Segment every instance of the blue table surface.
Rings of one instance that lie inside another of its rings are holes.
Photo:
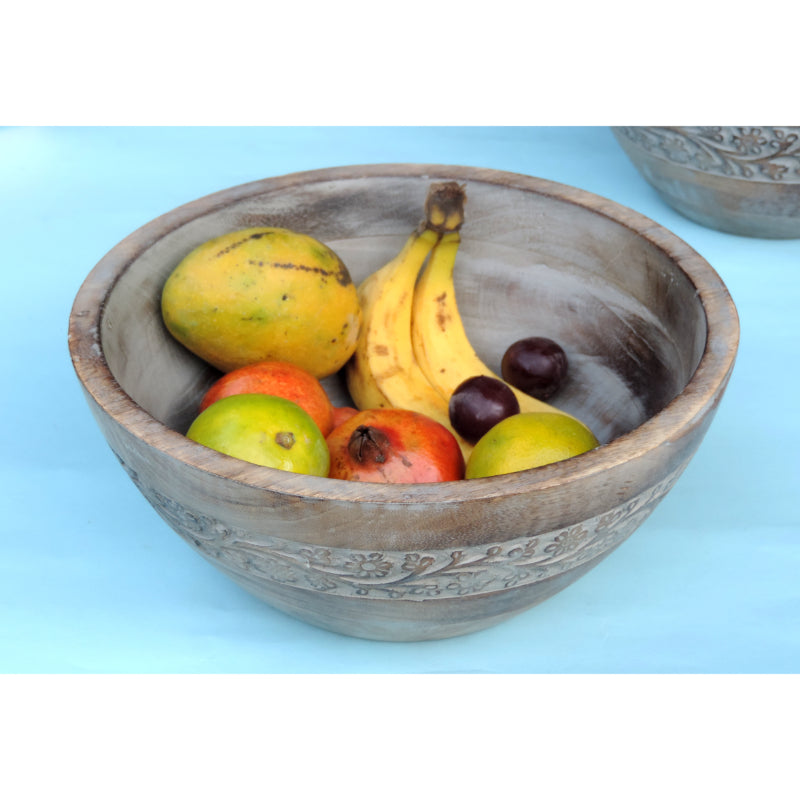
[[[800,553],[798,369],[800,350],[800,241],[744,238],[702,227],[673,211],[636,172],[607,127],[431,128],[65,128],[0,128],[0,232],[4,297],[0,341],[4,376],[2,441],[2,548],[0,552],[0,671],[7,673],[600,673],[796,673],[800,664]],[[677,234],[709,261],[726,283],[741,315],[741,344],[732,380],[709,432],[677,485],[633,537],[586,576],[548,601],[489,630],[453,639],[421,643],[382,643],[340,636],[292,619],[247,594],[192,551],[161,521],[120,468],[91,417],[69,360],[66,332],[73,297],[95,263],[126,235],[165,211],[209,193],[253,180],[307,169],[380,162],[423,162],[488,167],[547,178],[604,196],[644,214]]]

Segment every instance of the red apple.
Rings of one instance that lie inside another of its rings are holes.
[[[199,412],[203,411],[213,403],[225,397],[241,394],[263,394],[282,397],[296,403],[310,415],[325,438],[333,430],[333,406],[323,386],[317,378],[305,370],[291,363],[278,361],[264,361],[238,368],[222,376],[208,390],[201,401]]]
[[[327,439],[331,458],[329,477],[346,480],[385,483],[424,483],[459,480],[464,477],[465,464],[461,449],[453,434],[444,426],[423,414],[407,410],[391,408],[360,411],[333,430]]]

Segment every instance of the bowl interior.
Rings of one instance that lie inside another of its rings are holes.
[[[468,201],[455,277],[457,297],[470,338],[481,357],[499,373],[502,354],[513,341],[529,335],[546,335],[562,343],[571,367],[567,383],[551,402],[585,420],[603,444],[631,431],[665,407],[688,384],[703,354],[708,330],[704,309],[694,285],[669,253],[631,227],[559,191],[535,191],[512,180],[482,179],[479,171],[464,180]],[[301,181],[266,181],[221,194],[218,199],[187,206],[153,222],[146,245],[138,247],[106,298],[101,321],[101,346],[111,372],[124,391],[142,408],[169,428],[184,433],[194,416],[202,393],[219,374],[171,339],[160,318],[160,292],[169,273],[188,252],[206,240],[233,229],[258,225],[282,226],[305,232],[327,243],[343,258],[356,284],[394,255],[422,216],[424,198],[430,181],[451,177],[423,173],[406,175],[321,175]],[[324,382],[337,403],[351,404],[342,380],[335,375]]]

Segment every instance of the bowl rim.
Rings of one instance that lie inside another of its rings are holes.
[[[717,403],[733,369],[739,342],[739,322],[736,308],[725,284],[710,264],[683,240],[646,216],[602,196],[547,179],[489,168],[432,164],[391,163],[321,168],[260,179],[211,193],[166,212],[132,232],[105,254],[85,278],[77,293],[69,317],[68,340],[71,361],[83,389],[110,418],[136,438],[195,469],[261,490],[312,499],[367,503],[451,503],[489,499],[568,485],[648,453],[688,431]],[[557,463],[505,475],[433,484],[386,484],[354,482],[290,473],[244,462],[195,443],[150,415],[126,393],[113,376],[103,353],[101,321],[107,299],[130,264],[164,235],[191,221],[249,197],[301,184],[383,177],[481,182],[527,191],[587,209],[625,227],[667,254],[693,285],[706,318],[707,338],[698,366],[683,391],[658,412],[636,428],[591,451]]]

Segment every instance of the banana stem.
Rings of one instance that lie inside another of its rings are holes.
[[[466,194],[463,186],[454,181],[432,183],[429,188],[425,203],[425,224],[427,228],[443,234],[459,230],[464,220],[464,207],[466,200]]]

